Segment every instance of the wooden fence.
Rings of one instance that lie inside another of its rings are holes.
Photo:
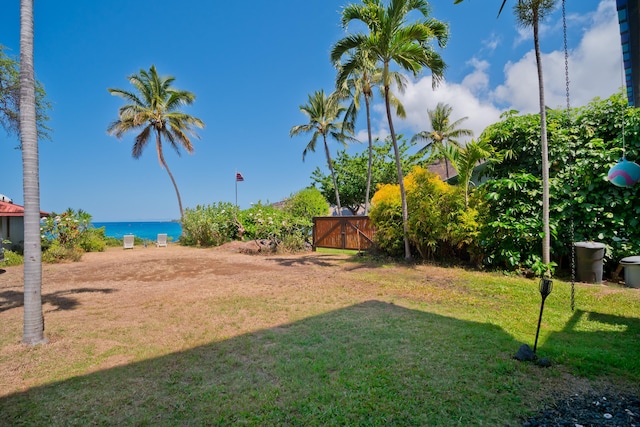
[[[313,220],[313,251],[318,247],[357,250],[365,250],[373,246],[373,238],[376,231],[371,227],[369,216],[333,216],[329,217],[315,217]]]

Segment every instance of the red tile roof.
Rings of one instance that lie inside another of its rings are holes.
[[[0,217],[24,217],[24,207],[16,204],[5,202],[0,201]],[[45,217],[49,215],[47,212],[40,211],[41,217]]]

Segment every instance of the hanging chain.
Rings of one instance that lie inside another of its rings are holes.
[[[565,77],[566,91],[566,110],[568,146],[571,147],[570,135],[571,115],[570,92],[569,65],[569,57],[567,37],[566,6],[566,0],[562,0],[563,41],[564,45]],[[571,294],[570,298],[571,304],[571,310],[574,311],[575,307],[575,288],[576,270],[575,237],[574,210],[572,205],[570,212],[570,229],[571,251]],[[575,155],[574,150],[570,147],[570,160],[569,164],[570,180],[570,189],[573,190],[574,184],[574,174],[572,170],[575,162]],[[569,197],[570,203],[574,203],[575,198]]]

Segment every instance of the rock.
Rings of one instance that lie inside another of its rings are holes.
[[[527,344],[522,344],[517,352],[514,356],[515,359],[521,361],[534,361],[536,357],[535,353],[532,350]]]
[[[537,365],[541,367],[549,367],[551,366],[551,362],[549,358],[544,357],[537,360]]]

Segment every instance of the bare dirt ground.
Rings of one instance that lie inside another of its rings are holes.
[[[352,263],[336,269],[348,256],[316,253],[285,255],[248,255],[239,253],[241,244],[232,243],[218,248],[198,249],[172,244],[162,248],[137,246],[133,249],[109,248],[104,252],[84,254],[80,263],[43,264],[42,295],[46,337],[50,345],[29,350],[20,343],[22,334],[23,266],[7,267],[0,271],[0,343],[7,344],[0,347],[0,396],[23,390],[40,383],[41,379],[24,374],[35,366],[42,368],[43,358],[57,370],[55,359],[64,358],[71,364],[81,362],[87,353],[99,355],[106,354],[93,367],[77,367],[90,372],[132,362],[144,358],[145,347],[151,352],[163,347],[168,353],[208,342],[213,337],[220,339],[292,322],[304,317],[347,306],[372,297],[368,292],[356,285],[344,291],[344,279],[331,280],[354,268],[366,268]],[[124,343],[140,343],[129,351],[113,351],[118,355],[108,356],[111,349]],[[269,316],[253,313],[252,307],[263,306],[265,301],[271,302]],[[38,357],[20,357],[27,352],[39,353]],[[336,287],[341,289],[339,297],[335,295]],[[103,337],[114,336],[113,342]],[[213,303],[217,311],[210,310]]]

